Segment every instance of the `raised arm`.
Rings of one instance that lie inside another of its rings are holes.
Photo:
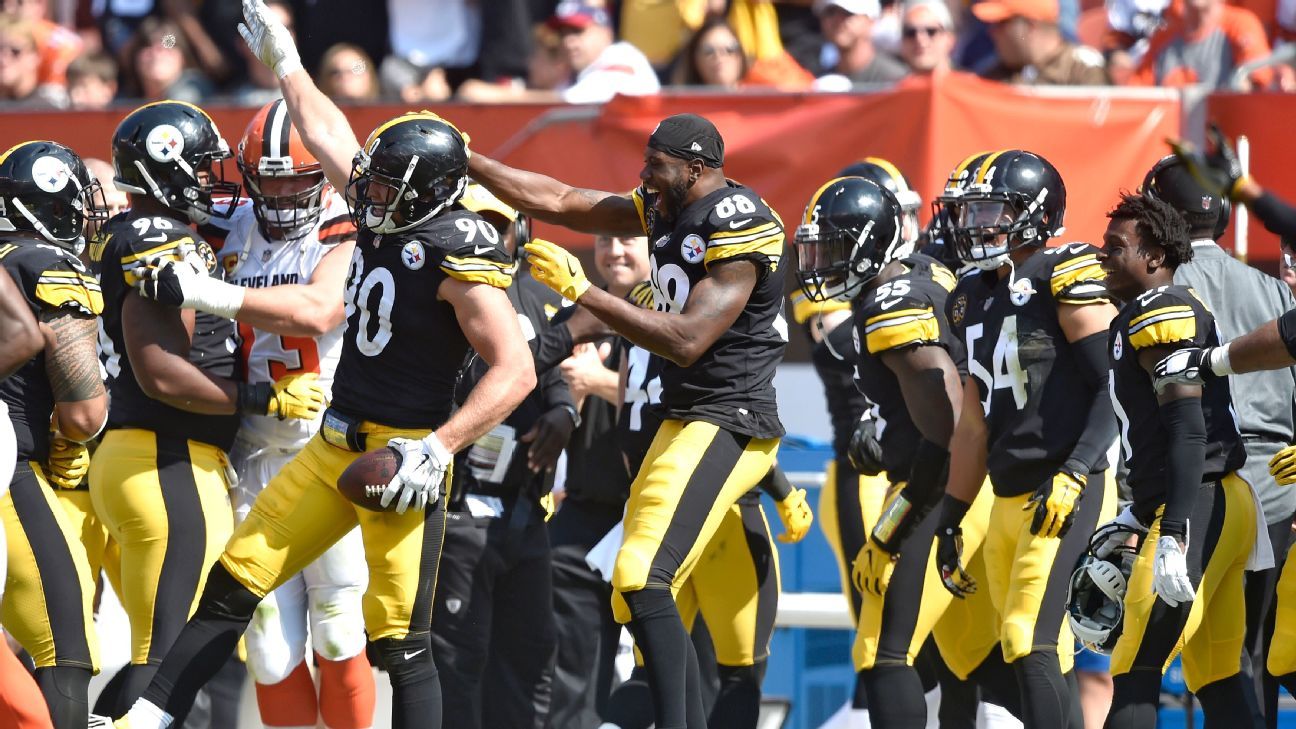
[[[238,29],[254,55],[275,72],[293,123],[300,133],[307,148],[321,163],[326,178],[338,191],[345,191],[354,157],[360,146],[347,119],[340,109],[318,89],[313,80],[303,68],[291,34],[270,12],[262,0],[243,0],[244,21]]]
[[[5,344],[0,350],[0,380],[7,378],[20,368],[40,351],[44,345],[44,338],[37,322],[20,290],[5,270],[0,269],[0,338]]]
[[[637,204],[632,196],[573,187],[547,176],[514,168],[475,152],[469,160],[469,175],[502,200],[527,215],[546,222],[589,233],[614,236],[644,236],[643,224]]]

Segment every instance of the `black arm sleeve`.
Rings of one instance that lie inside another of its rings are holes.
[[[1281,236],[1291,236],[1296,235],[1296,209],[1267,190],[1248,206],[1268,231]]]
[[[546,411],[563,406],[568,406],[575,410],[575,402],[571,394],[569,386],[558,368],[552,367],[546,370],[538,372],[538,378],[544,409]]]
[[[534,361],[537,374],[541,374],[553,369],[560,363],[571,355],[574,344],[569,328],[565,322],[555,323],[538,334],[535,344]]]
[[[948,449],[921,437],[916,448],[908,482],[897,497],[888,502],[884,511],[877,521],[871,535],[877,545],[894,555],[916,526],[928,515],[939,500],[948,477],[950,457]]]
[[[791,492],[793,487],[780,466],[775,464],[757,486],[777,502],[783,501]]]
[[[1188,517],[1192,513],[1197,492],[1202,480],[1206,454],[1207,431],[1200,398],[1190,397],[1178,399],[1159,406],[1159,417],[1166,428],[1169,445],[1166,462],[1167,487],[1166,502],[1161,523],[1161,533],[1185,538]]]
[[[1281,339],[1287,350],[1292,357],[1296,360],[1296,308],[1286,312],[1278,318],[1277,323],[1278,331]]]
[[[1063,466],[1066,470],[1079,475],[1088,475],[1095,465],[1100,463],[1118,435],[1118,427],[1108,390],[1110,371],[1106,348],[1108,332],[1098,332],[1071,344],[1079,370],[1086,383],[1092,390],[1094,397],[1087,415],[1085,429]]]

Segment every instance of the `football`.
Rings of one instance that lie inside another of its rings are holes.
[[[400,465],[401,457],[394,448],[384,447],[364,454],[357,458],[346,468],[338,479],[337,486],[338,490],[358,506],[374,511],[385,511],[379,502],[384,489],[395,475]]]

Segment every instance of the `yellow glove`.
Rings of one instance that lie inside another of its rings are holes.
[[[1282,449],[1269,460],[1269,471],[1279,485],[1290,485],[1296,482],[1296,446],[1289,446]]]
[[[784,533],[777,536],[779,541],[786,543],[797,543],[805,537],[813,523],[814,519],[813,513],[806,499],[806,490],[794,487],[784,499],[776,504],[780,519],[784,527]]]
[[[591,286],[578,259],[560,246],[542,239],[535,239],[525,245],[532,271],[533,278],[547,286],[568,300],[576,302]]]
[[[1085,475],[1059,472],[1049,481],[1040,486],[1023,507],[1023,511],[1035,509],[1030,530],[1032,534],[1048,538],[1063,537],[1069,529],[1073,520],[1075,508],[1083,492],[1086,481]]]
[[[864,593],[879,597],[883,596],[889,584],[894,568],[896,557],[888,553],[869,538],[855,558],[852,574],[853,583],[857,589]]]
[[[316,418],[326,406],[325,393],[318,381],[318,375],[314,373],[301,373],[282,377],[271,385],[272,391],[266,413],[281,419],[301,419],[310,420]]]
[[[73,489],[79,486],[86,477],[90,463],[90,455],[88,447],[84,444],[55,435],[51,438],[48,461],[45,468],[47,480],[54,486],[64,489]]]

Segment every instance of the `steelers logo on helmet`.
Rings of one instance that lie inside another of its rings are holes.
[[[689,234],[683,241],[681,245],[681,254],[686,261],[690,263],[697,263],[703,260],[705,253],[705,246],[701,237],[696,234]]]
[[[401,258],[403,263],[409,270],[418,270],[422,268],[426,261],[425,251],[422,243],[418,241],[409,241],[402,247]]]
[[[33,162],[31,171],[34,183],[42,190],[48,193],[56,193],[62,191],[67,185],[71,175],[71,171],[66,162],[51,156],[40,156]]]
[[[146,138],[146,147],[149,154],[153,159],[159,162],[166,162],[181,158],[184,147],[184,138],[178,128],[169,124],[161,124],[150,130]]]

